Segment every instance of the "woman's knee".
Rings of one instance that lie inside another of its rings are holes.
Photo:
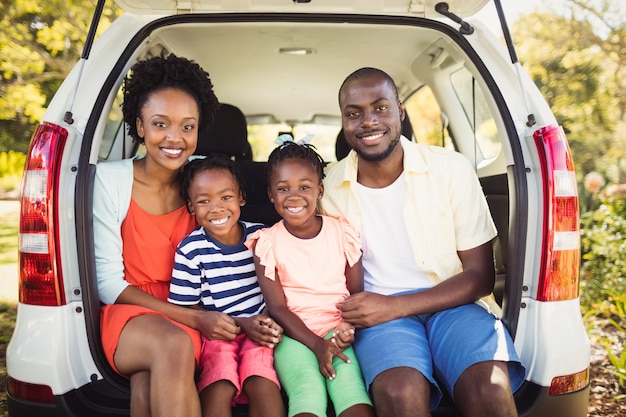
[[[165,360],[169,363],[183,363],[191,359],[193,365],[194,347],[191,338],[185,331],[164,317],[157,315],[142,315],[129,320],[121,334],[115,356],[116,365],[123,373],[122,368],[127,368],[125,373],[132,373],[142,370],[151,369],[154,364]]]

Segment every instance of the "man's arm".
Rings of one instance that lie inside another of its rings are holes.
[[[482,297],[490,294],[493,289],[495,278],[495,272],[493,262],[492,243],[489,241],[475,248],[458,252],[464,270],[433,287],[420,292],[395,296],[388,296],[367,292],[356,293],[337,305],[342,312],[343,319],[358,328],[368,327],[398,318],[413,315],[436,312],[475,302]]]

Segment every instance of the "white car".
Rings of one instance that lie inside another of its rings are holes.
[[[512,44],[506,46],[472,15],[484,7],[495,7],[490,0],[450,0],[445,3],[429,0],[188,0],[116,0],[125,11],[98,40],[87,39],[84,55],[58,90],[32,138],[21,191],[19,304],[16,327],[7,352],[9,416],[129,416],[129,385],[108,366],[100,344],[99,301],[96,284],[92,214],[94,173],[98,162],[133,157],[143,149],[127,137],[119,109],[123,79],[137,60],[169,52],[195,60],[209,73],[222,106],[209,137],[203,138],[197,152],[222,151],[238,160],[246,176],[248,197],[243,219],[271,223],[277,218],[266,197],[262,174],[265,160],[279,133],[315,134],[314,143],[327,161],[332,161],[346,154],[336,93],[346,75],[363,66],[381,67],[395,79],[409,119],[403,130],[410,138],[456,149],[471,161],[479,177],[499,233],[494,245],[497,280],[495,295],[502,308],[502,316],[527,372],[525,384],[514,395],[520,416],[578,417],[588,415],[590,349],[579,309],[579,216],[576,179],[567,140],[543,97],[517,61]],[[437,416],[458,416],[458,411],[448,398],[433,414]],[[246,408],[237,408],[236,415],[246,415]]]

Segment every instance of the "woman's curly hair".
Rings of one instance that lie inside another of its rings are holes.
[[[205,131],[212,123],[219,105],[218,100],[213,91],[213,86],[208,73],[195,62],[185,58],[171,54],[167,57],[161,56],[137,62],[131,69],[131,75],[125,80],[124,89],[124,97],[122,108],[124,121],[128,127],[128,133],[136,141],[143,142],[143,138],[139,137],[136,127],[136,119],[141,116],[141,109],[152,92],[168,88],[180,89],[193,97],[197,103],[199,111],[199,132]]]

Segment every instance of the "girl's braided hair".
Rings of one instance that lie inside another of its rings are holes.
[[[136,141],[143,142],[143,139],[139,137],[136,127],[136,119],[141,116],[141,110],[150,95],[156,91],[168,88],[174,88],[185,92],[195,99],[199,112],[199,132],[204,132],[213,121],[219,105],[218,100],[213,91],[213,85],[208,74],[196,62],[171,54],[166,57],[160,56],[137,62],[131,69],[131,75],[125,79],[124,88],[124,98],[122,106],[123,118],[128,128],[129,135]]]
[[[265,177],[266,183],[269,187],[271,178],[277,166],[282,162],[289,159],[300,159],[309,163],[317,174],[321,183],[325,175],[324,173],[324,169],[327,164],[323,159],[316,151],[314,146],[307,143],[302,143],[302,144],[292,141],[286,141],[274,149],[269,156],[265,171]]]
[[[230,172],[239,186],[240,192],[243,200],[247,199],[245,188],[245,182],[236,162],[232,160],[226,155],[218,153],[213,153],[204,158],[197,158],[192,160],[183,167],[181,183],[181,195],[185,202],[190,202],[190,197],[188,191],[194,177],[198,174],[205,171],[220,169],[224,169]]]

